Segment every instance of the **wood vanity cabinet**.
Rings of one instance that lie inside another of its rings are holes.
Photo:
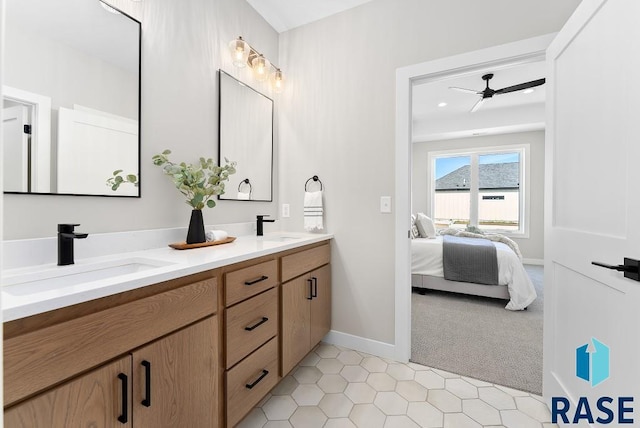
[[[66,427],[81,426],[112,427],[217,427],[218,316],[213,315],[216,311],[216,278],[176,287],[171,282],[151,287],[170,288],[163,292],[141,298],[135,295],[150,293],[150,288],[146,288],[32,317],[22,325],[23,334],[16,334],[8,325],[9,335],[4,342],[5,368],[5,427]],[[134,299],[122,304],[122,300]],[[103,310],[94,310],[105,305]]]
[[[308,353],[330,331],[331,317],[331,285],[330,248],[328,244],[281,257],[282,285],[281,311],[282,315],[281,368],[281,376],[285,375],[303,359]]]

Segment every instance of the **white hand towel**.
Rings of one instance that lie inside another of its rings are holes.
[[[226,239],[228,237],[228,233],[226,231],[220,230],[211,230],[206,232],[206,240],[209,241],[218,241]]]
[[[304,199],[304,229],[310,232],[323,230],[323,212],[322,191],[317,191],[313,192],[305,192]]]
[[[241,192],[239,191],[237,195],[237,199],[240,200],[249,200],[250,198],[250,192]]]

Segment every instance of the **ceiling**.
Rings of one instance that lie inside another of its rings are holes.
[[[368,2],[372,0],[247,0],[250,5],[277,31],[280,33],[291,29],[326,17],[360,5]]]
[[[481,77],[488,72],[495,73],[489,85],[494,90],[521,83],[527,82],[545,77],[545,61],[539,61],[530,63],[493,69],[483,69],[430,82],[426,81],[413,85],[413,142],[430,141],[493,134],[517,132],[544,129],[545,113],[545,85],[536,87],[532,93],[521,91],[499,95],[486,100],[480,109],[473,113],[469,112],[481,96],[457,91],[448,88],[454,86],[480,91],[486,87]],[[440,108],[439,103],[448,103]]]

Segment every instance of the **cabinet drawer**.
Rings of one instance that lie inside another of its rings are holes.
[[[227,427],[233,427],[278,383],[278,361],[277,338],[276,336],[232,369],[226,373],[227,405]]]
[[[323,265],[330,263],[330,246],[328,245],[323,245],[282,257],[282,282],[288,281],[288,280],[301,275]]]
[[[134,301],[118,306],[8,339],[4,341],[4,391],[5,406],[107,361],[162,336],[210,315],[216,311],[216,279],[212,278]]]
[[[278,331],[278,291],[276,287],[266,292],[251,298],[226,310],[226,368],[230,368],[247,355],[276,335]]]
[[[225,274],[225,305],[228,306],[241,301],[275,286],[278,282],[277,277],[277,260],[271,260],[265,262],[234,271]]]

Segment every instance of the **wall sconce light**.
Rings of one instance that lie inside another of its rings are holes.
[[[276,65],[271,63],[266,57],[253,48],[240,36],[229,43],[229,49],[232,56],[233,65],[240,68],[243,68],[248,65],[252,68],[255,78],[259,81],[264,81],[270,77],[274,92],[279,93],[283,90],[284,77],[282,72]]]

